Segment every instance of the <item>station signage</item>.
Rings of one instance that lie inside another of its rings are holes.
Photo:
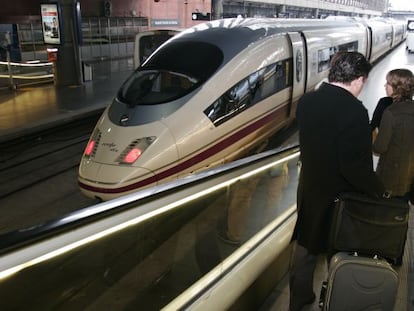
[[[60,8],[58,3],[46,3],[44,4],[40,4],[41,8],[41,18],[43,34],[43,39],[45,44],[59,45],[63,43],[62,36],[62,30]]]
[[[164,27],[175,26],[179,26],[180,24],[179,20],[177,19],[151,19],[151,26],[154,27]]]

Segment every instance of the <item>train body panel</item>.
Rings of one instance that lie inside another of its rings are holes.
[[[339,51],[357,51],[364,54],[366,50],[366,30],[358,24],[355,24],[347,28],[334,30],[330,29],[325,29],[316,32],[304,31],[304,34],[306,38],[307,46],[308,63],[307,91],[314,89],[317,84],[327,76],[329,69],[329,64],[333,54]]]
[[[90,190],[99,185],[107,189],[99,196],[104,199],[108,199],[113,197],[112,191],[116,193],[121,189],[130,191],[129,187],[135,190],[134,184],[142,180],[147,180],[146,186],[156,185],[157,181],[154,177],[153,170],[159,169],[161,164],[165,165],[165,161],[159,159],[169,158],[171,162],[178,161],[178,156],[175,141],[168,128],[159,121],[139,126],[139,131],[134,127],[121,127],[114,124],[109,120],[108,113],[108,108],[106,110],[98,123],[99,125],[95,130],[95,136],[100,136],[99,141],[99,148],[90,156],[82,158],[79,169],[79,180],[85,186],[81,187],[85,194],[90,195]],[[146,149],[141,156],[141,162],[131,164],[127,163],[123,163],[125,157],[132,148],[137,145],[142,144],[141,139],[154,139],[150,143],[146,142]],[[145,167],[140,166],[141,163],[145,163]],[[156,142],[162,141],[161,145]]]
[[[404,22],[400,21],[395,21],[397,22],[391,23],[391,24],[393,28],[393,40],[392,45],[393,49],[395,47],[404,41],[406,37],[406,27]]]
[[[407,23],[406,28],[407,32],[406,41],[406,48],[408,52],[409,53],[414,52],[414,20],[408,20]]]
[[[208,159],[197,164],[196,170],[209,166],[208,162],[216,163],[223,162],[226,155],[233,155],[229,158],[234,158],[245,154],[256,145],[261,143],[261,137],[268,136],[282,126],[276,122],[273,122],[269,116],[274,115],[279,106],[290,101],[290,91],[283,88],[282,92],[274,94],[256,103],[254,97],[258,95],[248,91],[259,81],[253,81],[257,72],[262,68],[270,66],[288,66],[290,56],[288,42],[285,37],[277,35],[264,40],[251,47],[248,51],[238,54],[210,79],[209,88],[203,88],[191,99],[198,103],[199,110],[195,112],[192,106],[187,105],[182,107],[179,112],[163,120],[176,136],[180,158],[190,157],[195,153],[199,153],[211,148],[219,142],[227,140],[227,143],[221,143],[220,147],[215,147],[216,152]],[[227,107],[228,111],[220,116],[224,121],[217,121],[218,125],[214,125],[204,111],[212,111],[212,106],[219,106],[225,96],[234,97],[237,102],[233,107]],[[184,125],[182,121],[184,116],[190,116],[196,114],[194,125],[189,119]],[[239,80],[229,79],[230,75],[244,78]],[[237,132],[243,133],[242,137],[234,138]],[[283,115],[283,120],[287,119],[287,115]],[[286,67],[283,72],[291,69]],[[286,79],[286,77],[279,77],[279,79]],[[252,61],[245,62],[246,58]],[[233,135],[232,139],[228,138]]]
[[[336,16],[331,16],[326,19],[334,21],[353,21],[366,28],[366,32],[367,42],[366,51],[362,53],[366,56],[369,61],[373,63],[377,61],[394,47],[404,41],[406,37],[406,29],[404,28],[405,22],[401,20],[380,18],[366,19],[354,17]]]
[[[89,185],[92,187],[96,186],[97,184],[106,187],[108,191],[107,192],[111,198],[112,188],[116,194],[120,188],[124,188],[124,186],[131,184],[131,185],[136,181],[134,175],[138,175],[142,180],[147,179],[153,179],[154,173],[147,169],[136,167],[132,171],[130,167],[119,165],[113,167],[117,169],[109,170],[108,168],[109,164],[102,164],[96,163],[92,166],[82,166],[82,174],[90,176],[93,178],[93,183],[89,183],[89,181],[84,179],[81,181],[86,185],[85,188],[87,191]],[[99,180],[102,180],[106,182],[99,183]],[[156,185],[155,180],[154,181],[154,185]],[[109,175],[108,172],[112,172]]]
[[[270,19],[224,19],[201,24],[181,32],[163,44],[124,82],[112,104],[105,112],[95,129],[87,146],[79,168],[79,186],[86,195],[98,197],[105,200],[209,168],[261,150],[271,136],[294,120],[297,101],[305,91],[310,90],[327,77],[331,57],[338,51],[357,51],[364,53],[370,50],[367,28],[359,22],[353,21],[292,20]]]
[[[392,25],[384,22],[378,21],[368,21],[367,24],[371,32],[372,41],[371,46],[372,46],[371,53],[369,56],[369,61],[374,62],[384,55],[391,49],[393,41],[393,29]]]
[[[407,36],[406,43],[406,47],[409,53],[410,53],[414,52],[414,32],[409,32]]]

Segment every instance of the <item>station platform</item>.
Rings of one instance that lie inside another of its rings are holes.
[[[90,112],[101,110],[110,104],[118,89],[125,80],[132,72],[132,66],[124,66],[126,70],[112,72],[109,70],[105,71],[95,79],[78,86],[57,87],[52,83],[34,86],[17,88],[15,91],[7,90],[0,90],[0,142],[20,136],[32,131],[53,125],[54,123],[72,119]]]

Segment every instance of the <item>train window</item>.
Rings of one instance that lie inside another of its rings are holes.
[[[272,65],[266,67],[263,72],[262,79],[262,84],[260,90],[261,97],[260,100],[272,95],[292,85],[292,79],[293,75],[292,70],[292,59],[280,61]]]
[[[130,126],[149,123],[167,116],[186,103],[193,91],[214,74],[223,62],[224,57],[222,52],[217,46],[203,42],[181,41],[177,39],[157,49],[147,61],[138,68],[123,84],[117,93],[117,97],[110,106],[108,114],[112,122],[124,126]]]
[[[158,104],[174,100],[188,93],[197,83],[197,79],[187,76],[183,74],[169,71],[147,70],[149,71],[137,71],[123,84],[118,93],[118,99],[125,104],[130,106],[143,105],[151,105]]]
[[[158,32],[155,34],[151,35],[147,35],[140,38],[139,43],[139,59],[141,65],[150,55],[152,53],[163,43],[172,37],[175,33],[165,32]]]
[[[352,42],[351,42],[339,45],[338,47],[338,51],[348,51],[346,52],[358,51],[358,41],[354,41]]]
[[[318,50],[318,72],[322,72],[328,70],[330,67],[330,63],[333,56],[336,52],[341,51],[345,51],[349,52],[354,51],[358,51],[358,41],[353,41],[347,43],[341,44],[337,46],[333,46],[331,47]]]
[[[392,39],[392,32],[387,32],[389,33],[386,33],[385,37],[386,35],[386,41],[391,41]]]
[[[292,59],[288,59],[272,64],[253,73],[246,78],[240,81],[226,92],[204,111],[205,115],[217,126],[232,118],[249,107],[274,94],[292,85],[292,78],[291,65]]]
[[[335,47],[329,47],[331,48],[326,48],[319,50],[318,51],[318,72],[320,72],[328,70],[330,66],[330,62],[333,55],[337,52],[337,48]]]
[[[296,53],[296,81],[299,82],[301,81],[302,77],[302,68],[303,62],[302,51],[298,49]]]
[[[173,41],[159,49],[147,61],[141,68],[143,70],[163,70],[183,73],[196,79],[201,83],[205,81],[212,76],[222,63],[224,58],[222,51],[217,46],[203,42],[194,42],[188,41],[182,42],[173,40]]]

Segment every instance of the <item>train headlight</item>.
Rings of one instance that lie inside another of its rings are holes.
[[[137,148],[134,148],[130,150],[125,157],[124,156],[123,162],[129,164],[133,163],[139,158],[142,153],[142,151],[141,150]]]
[[[117,160],[117,162],[125,164],[133,164],[142,154],[156,139],[156,137],[152,136],[148,137],[146,137],[137,139],[131,142],[120,155]]]
[[[86,156],[90,156],[92,153],[96,144],[97,143],[93,140],[89,141],[85,149],[85,154]]]
[[[96,129],[92,135],[85,149],[84,154],[85,156],[92,157],[95,155],[98,145],[102,135],[101,136],[101,131],[98,129]]]

